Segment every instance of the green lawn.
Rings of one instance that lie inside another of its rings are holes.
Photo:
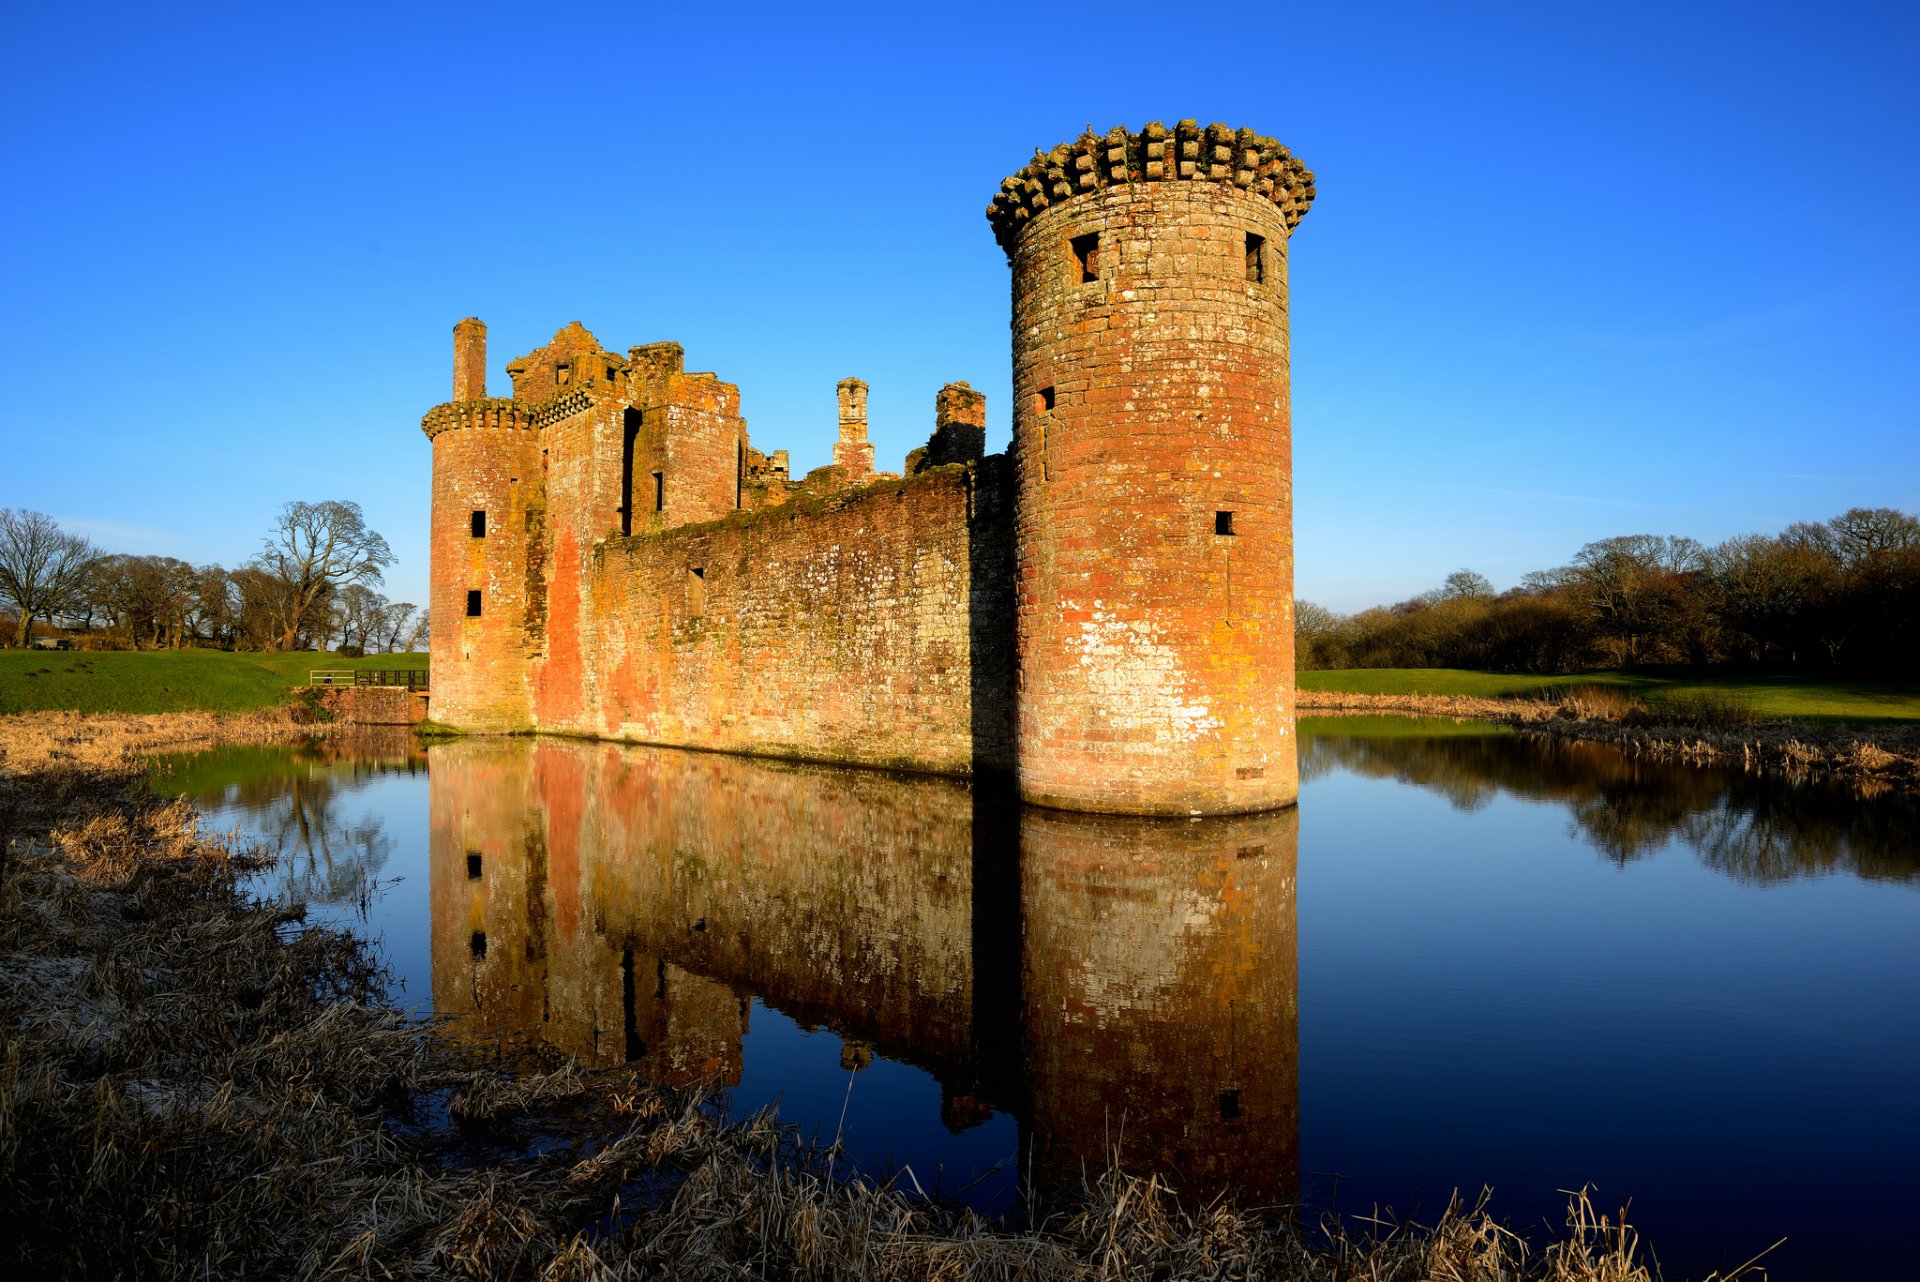
[[[1920,721],[1920,685],[1815,680],[1793,677],[1663,678],[1604,672],[1549,677],[1444,669],[1349,669],[1300,672],[1297,679],[1302,690],[1370,694],[1429,694],[1480,697],[1528,697],[1551,693],[1555,687],[1602,686],[1619,689],[1656,708],[1666,699],[1707,694],[1738,700],[1764,718],[1809,721]]]
[[[374,655],[358,660],[309,652],[262,654],[190,649],[178,651],[112,652],[0,650],[0,714],[42,710],[145,713],[184,711],[247,711],[284,703],[286,686],[305,683],[312,669],[399,669],[427,667],[425,653]]]

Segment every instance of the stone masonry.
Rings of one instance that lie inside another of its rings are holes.
[[[961,381],[938,392],[933,436],[896,473],[876,472],[864,381],[840,382],[834,463],[793,481],[785,453],[751,446],[737,386],[688,370],[679,344],[655,342],[616,356],[576,321],[509,367],[512,397],[486,397],[486,326],[471,317],[455,327],[454,399],[422,420],[433,447],[433,719],[474,733],[539,731],[957,774],[1012,773],[1025,800],[1066,809],[1152,814],[1234,813],[1288,805],[1295,796],[1287,243],[1313,197],[1312,175],[1280,145],[1251,131],[1188,122],[1083,137],[1042,154],[1003,184],[986,212],[1013,270],[1014,436],[1009,456],[984,456],[985,397]]]

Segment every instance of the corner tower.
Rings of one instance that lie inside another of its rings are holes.
[[[1222,814],[1286,806],[1296,800],[1287,240],[1313,198],[1313,176],[1277,142],[1247,130],[1185,122],[1084,136],[1041,155],[1004,182],[986,213],[1011,264],[1018,665],[1017,777],[1025,800],[1068,809],[1151,814]]]
[[[528,575],[529,544],[537,537],[544,502],[541,451],[533,417],[524,401],[486,396],[486,326],[470,317],[454,327],[453,400],[426,413],[421,423],[433,449],[430,547],[431,567],[430,604],[434,718],[463,728],[495,732],[528,729],[530,713],[525,676],[525,635],[530,608],[539,609]]]

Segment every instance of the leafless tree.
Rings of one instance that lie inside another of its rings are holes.
[[[379,640],[381,649],[391,653],[408,648],[413,636],[424,624],[424,616],[416,619],[417,607],[411,602],[395,602],[389,604],[383,616]]]
[[[91,564],[98,557],[98,551],[86,538],[61,530],[54,518],[29,510],[0,508],[0,598],[12,602],[16,613],[14,645],[26,646],[35,617],[51,620],[55,614],[69,611],[82,596]]]
[[[330,500],[318,502],[293,501],[285,504],[253,565],[284,587],[280,607],[280,648],[290,650],[297,647],[302,632],[319,623],[317,609],[329,595],[349,586],[379,584],[383,570],[396,560],[384,538],[367,527],[360,505],[349,501]]]
[[[1459,600],[1494,597],[1495,593],[1492,583],[1483,575],[1470,569],[1463,568],[1448,575],[1439,593],[1444,600]]]

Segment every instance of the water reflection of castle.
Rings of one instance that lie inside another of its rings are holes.
[[[1298,1187],[1296,867],[1297,811],[1190,822],[1076,816],[987,801],[948,781],[779,765],[729,757],[549,740],[439,745],[431,751],[433,994],[438,1011],[468,1014],[490,1032],[538,1037],[596,1066],[637,1061],[662,1080],[738,1082],[751,997],[842,1035],[851,1061],[872,1050],[926,1069],[942,1084],[942,1120],[956,1132],[1002,1108],[1021,1122],[1023,1169],[1054,1179],[1093,1161],[1124,1131],[1123,1159],[1204,1190],[1231,1185],[1248,1197],[1290,1198]]]

